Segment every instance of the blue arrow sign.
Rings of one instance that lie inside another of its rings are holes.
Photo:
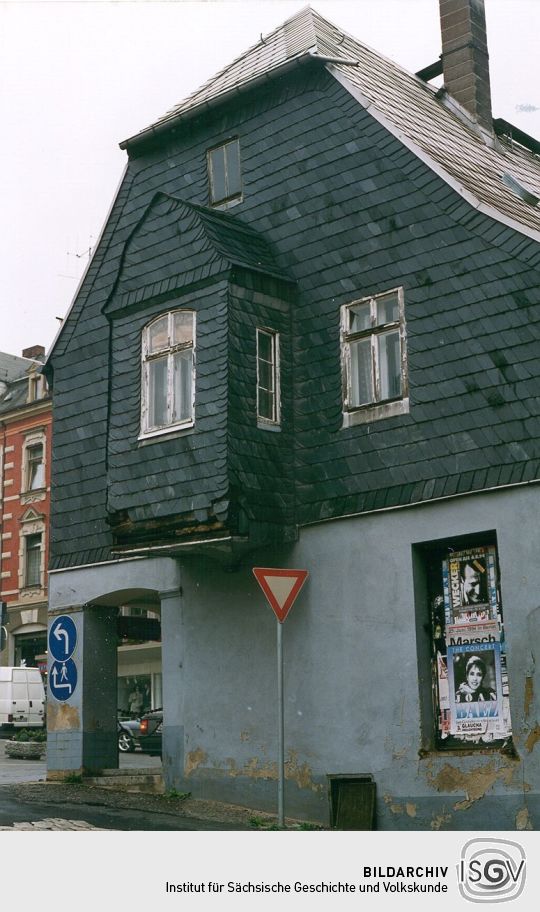
[[[64,662],[55,661],[51,666],[48,681],[49,691],[55,699],[62,702],[70,699],[76,689],[77,681],[77,668],[73,659],[68,659]]]
[[[72,656],[77,642],[77,633],[74,621],[70,616],[60,616],[55,619],[51,625],[48,638],[49,646],[49,650],[55,660],[59,662],[63,662]]]

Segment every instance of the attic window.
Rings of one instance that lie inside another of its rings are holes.
[[[207,152],[207,159],[209,183],[210,201],[212,205],[217,206],[228,204],[230,205],[241,201],[242,193],[239,139],[233,139]]]

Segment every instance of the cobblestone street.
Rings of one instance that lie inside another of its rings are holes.
[[[85,830],[102,831],[106,828],[97,827],[85,821],[77,820],[68,820],[61,818],[47,818],[41,820],[29,822],[16,822],[11,826],[0,826],[0,831],[83,831]]]

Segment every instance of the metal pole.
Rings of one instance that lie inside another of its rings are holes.
[[[283,660],[282,637],[282,624],[277,620],[277,654],[278,688],[278,826],[284,827],[284,729],[284,703],[283,680]]]

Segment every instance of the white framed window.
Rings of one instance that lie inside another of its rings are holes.
[[[24,490],[27,492],[39,490],[45,487],[44,442],[36,442],[25,446],[25,483]]]
[[[257,363],[257,420],[263,426],[267,424],[277,426],[280,422],[280,382],[279,359],[279,334],[273,330],[257,328],[256,333]]]
[[[142,330],[142,376],[141,437],[168,432],[173,429],[193,426],[194,420],[195,370],[195,312],[190,310],[175,310],[157,317]]]
[[[207,151],[207,156],[210,196],[210,203],[216,206],[229,203],[240,202],[242,197],[242,189],[239,139],[235,138]]]
[[[24,587],[31,587],[41,586],[41,564],[42,542],[42,533],[24,535]]]
[[[43,499],[46,495],[46,462],[47,458],[46,435],[46,428],[31,428],[25,436],[22,449],[21,468],[21,503],[29,503]]]
[[[387,292],[360,299],[342,307],[341,332],[344,397],[344,425],[363,423],[409,411],[405,321],[403,288],[398,288]]]

